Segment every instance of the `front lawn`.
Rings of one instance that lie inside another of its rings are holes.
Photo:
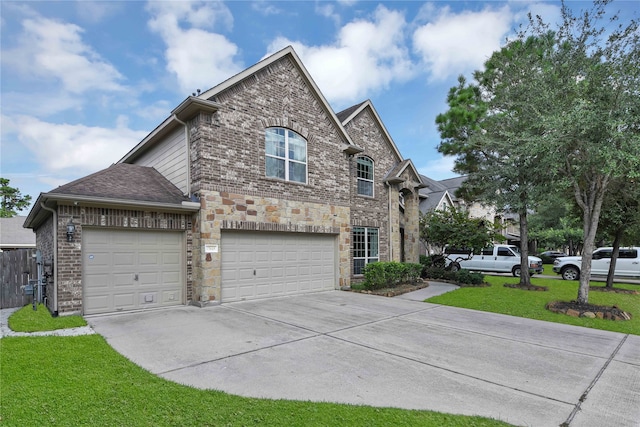
[[[77,315],[53,317],[47,308],[42,304],[38,304],[36,312],[30,303],[15,312],[9,318],[8,325],[13,331],[20,332],[48,331],[86,326],[86,322],[82,317]]]
[[[539,286],[547,286],[548,292],[528,291],[504,287],[504,283],[518,283],[518,278],[502,276],[491,276],[487,275],[484,280],[492,285],[488,287],[466,287],[428,299],[427,302],[515,316],[586,327],[630,334],[640,335],[640,295],[631,295],[591,291],[589,293],[589,303],[604,306],[615,306],[632,315],[632,319],[628,321],[616,321],[599,319],[577,318],[561,314],[553,313],[545,308],[547,303],[553,301],[571,301],[577,298],[578,282],[552,279],[532,278],[532,284]],[[640,290],[640,285],[615,284],[615,288]],[[592,286],[604,286],[604,283],[592,282]]]
[[[7,426],[77,426],[81,425],[100,426],[244,426],[257,425],[280,426],[323,426],[344,425],[377,426],[509,426],[505,423],[480,417],[469,417],[431,412],[324,403],[244,398],[216,391],[195,389],[168,381],[154,375],[133,364],[110,347],[100,335],[71,337],[7,337],[0,339],[0,393],[1,399],[0,424]]]

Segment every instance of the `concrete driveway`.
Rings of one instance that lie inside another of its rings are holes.
[[[204,389],[215,389],[243,396],[341,402],[361,405],[386,406],[492,417],[517,425],[555,427],[563,423],[573,426],[640,426],[640,337],[436,305],[412,300],[422,298],[423,294],[389,298],[339,291],[331,291],[306,295],[226,304],[204,308],[185,306],[155,311],[88,317],[89,324],[118,351],[142,367],[169,380]]]

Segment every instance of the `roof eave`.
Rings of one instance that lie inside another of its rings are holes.
[[[200,204],[196,202],[184,201],[180,204],[173,203],[131,200],[111,198],[106,198],[76,195],[49,193],[41,193],[24,223],[23,227],[28,228],[34,228],[41,224],[48,215],[43,212],[42,204],[53,209],[58,202],[70,202],[98,207],[115,207],[123,209],[131,208],[136,209],[142,208],[147,209],[151,208],[154,210],[166,212],[196,212],[200,210]]]

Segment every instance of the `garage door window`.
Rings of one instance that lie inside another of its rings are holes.
[[[366,264],[379,261],[379,232],[377,228],[353,227],[353,275],[362,275]]]

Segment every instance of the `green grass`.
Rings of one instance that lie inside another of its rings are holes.
[[[39,304],[36,311],[33,310],[33,306],[30,304],[23,307],[11,315],[8,320],[8,325],[13,331],[20,332],[24,332],[47,331],[85,326],[87,325],[86,321],[81,317],[76,315],[57,317],[53,317],[48,310],[43,304]]]
[[[69,337],[5,337],[0,340],[0,373],[1,395],[0,424],[7,426],[77,426],[81,425],[102,426],[329,426],[337,425],[378,426],[508,426],[508,424],[486,418],[451,415],[426,411],[414,411],[339,404],[245,398],[210,390],[199,390],[167,381],[138,367],[112,349],[100,335]]]
[[[562,314],[556,314],[544,308],[549,301],[571,301],[577,299],[578,282],[553,279],[532,278],[532,284],[547,287],[548,291],[544,292],[536,291],[528,291],[504,287],[504,283],[519,283],[517,278],[487,275],[484,280],[492,285],[489,287],[462,288],[442,295],[430,298],[427,302],[529,318],[630,334],[640,335],[640,295],[630,295],[600,292],[593,291],[589,292],[589,303],[604,306],[616,306],[632,315],[632,319],[628,321],[615,321],[600,319],[576,318]],[[640,290],[640,285],[614,284],[616,288]],[[603,283],[592,282],[592,286],[604,286]]]

